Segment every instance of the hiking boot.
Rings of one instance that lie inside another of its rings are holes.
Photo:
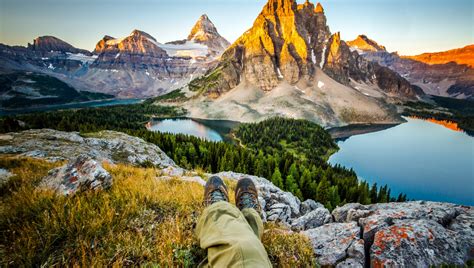
[[[208,206],[220,201],[224,201],[228,202],[229,199],[228,196],[227,188],[223,181],[218,177],[217,176],[213,176],[206,182],[204,196],[204,206]]]
[[[238,181],[235,192],[235,198],[236,206],[241,210],[248,208],[252,208],[259,212],[261,208],[258,201],[258,192],[256,187],[252,180],[248,178],[245,178]]]

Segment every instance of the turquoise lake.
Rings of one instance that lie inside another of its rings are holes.
[[[329,158],[329,164],[339,164],[348,168],[353,168],[361,179],[365,180],[372,184],[376,182],[379,186],[387,184],[392,191],[392,195],[397,195],[401,192],[406,193],[410,199],[416,199],[449,202],[466,205],[474,205],[474,138],[463,132],[454,131],[437,124],[418,119],[405,118],[408,122],[382,131],[353,136],[343,141],[338,142],[340,150]]]
[[[217,142],[222,141],[230,141],[229,137],[226,136],[232,129],[238,125],[238,122],[223,120],[206,120],[186,118],[174,118],[170,119],[162,119],[152,120],[147,126],[150,131],[156,131],[166,133],[181,134],[192,135],[209,141],[213,141]]]

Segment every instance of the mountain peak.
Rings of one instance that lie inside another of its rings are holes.
[[[281,14],[290,14],[292,15],[297,8],[297,4],[295,0],[269,0],[267,4],[264,7],[261,14],[265,16],[274,16],[276,13]]]
[[[34,39],[33,44],[29,44],[28,47],[29,48],[33,50],[38,51],[48,52],[53,51],[75,53],[82,53],[90,56],[90,52],[86,50],[76,48],[70,44],[56,37],[52,36],[41,36]]]
[[[318,13],[324,13],[324,9],[322,5],[319,3],[317,3],[317,5],[315,9],[315,12]]]
[[[381,52],[386,52],[386,48],[385,47],[380,45],[376,42],[364,35],[363,34],[358,36],[355,40],[347,42],[347,44],[351,47],[362,51]]]
[[[189,35],[188,36],[188,40],[192,40],[201,41],[207,40],[208,36],[210,35],[214,36],[219,35],[217,30],[215,26],[205,13],[198,19],[198,20],[192,29]]]
[[[216,27],[206,14],[202,14],[193,27],[187,39],[188,41],[192,41],[206,45],[209,49],[211,53],[215,54],[219,54],[223,52],[230,44],[230,43],[219,34]]]
[[[135,30],[134,29],[130,35],[130,37],[144,37],[151,40],[152,42],[153,40],[156,44],[157,40],[154,37],[147,33],[143,31],[136,29]]]
[[[199,21],[210,21],[209,16],[208,18],[207,14],[202,14],[199,19]]]
[[[155,57],[163,57],[167,56],[167,52],[159,47],[160,44],[154,37],[147,33],[140,30],[134,29],[130,35],[123,38],[114,38],[110,36],[106,35],[98,42],[94,51],[95,54],[101,54],[105,52],[107,57],[118,57],[115,59],[120,60],[122,56],[129,55],[145,55]],[[103,55],[99,57],[100,61],[103,57]]]

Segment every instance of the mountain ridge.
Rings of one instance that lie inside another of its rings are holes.
[[[381,65],[389,68],[405,78],[411,83],[419,87],[427,94],[446,97],[465,99],[474,98],[474,69],[471,65],[474,58],[474,45],[469,45],[465,47],[436,53],[424,53],[417,56],[400,56],[395,52],[391,53],[385,50],[380,50],[374,49],[369,46],[357,46],[361,41],[357,39],[348,43],[352,44],[352,49],[360,51],[362,56],[369,61],[376,62]],[[374,40],[367,38],[368,42],[377,44]]]
[[[410,56],[401,56],[402,58],[416,60],[430,65],[439,64],[446,64],[450,62],[454,62],[457,64],[463,65],[463,64],[467,65],[471,68],[474,68],[474,43],[461,48],[457,48],[444,51],[423,53],[418,55]]]

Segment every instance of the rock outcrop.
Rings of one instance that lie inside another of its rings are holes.
[[[474,241],[474,208],[444,203],[418,201],[414,202],[367,205],[353,204],[347,204],[334,210],[333,214],[335,221],[343,223],[357,223],[362,229],[361,237],[365,240],[365,253],[370,264],[374,266],[381,265],[391,267],[407,266],[414,267],[421,267],[438,266],[442,264],[450,264],[463,265],[468,259],[473,259]]]
[[[317,262],[321,265],[340,267],[367,267],[371,266],[404,267],[422,267],[439,266],[443,264],[464,265],[466,261],[474,259],[474,208],[445,203],[418,201],[395,203],[364,205],[351,203],[337,208],[331,213],[320,204],[312,200],[301,201],[290,193],[283,191],[264,178],[231,172],[223,172],[216,174],[201,174],[178,167],[157,146],[147,143],[140,139],[112,131],[99,132],[87,138],[71,133],[49,130],[32,130],[19,133],[3,134],[1,138],[0,154],[14,154],[43,158],[53,161],[71,159],[70,163],[53,171],[43,181],[42,185],[55,189],[64,194],[72,194],[79,190],[106,188],[111,184],[111,179],[98,164],[102,161],[142,165],[149,161],[159,169],[157,179],[166,180],[174,178],[204,185],[204,178],[215,175],[230,180],[238,180],[248,176],[254,181],[259,191],[259,201],[262,208],[262,220],[276,222],[308,237],[312,245]]]
[[[313,248],[319,264],[323,266],[342,266],[344,262],[348,266],[363,267],[365,261],[364,240],[360,239],[360,227],[354,222],[350,223],[336,223],[328,224],[312,229],[303,232],[311,241]]]
[[[12,133],[0,135],[2,140],[0,147],[0,154],[17,154],[30,157],[46,159],[50,161],[67,160],[74,159],[82,155],[88,156],[100,162],[105,161],[111,163],[126,163],[134,165],[143,166],[153,165],[163,168],[176,165],[158,146],[146,142],[141,139],[127,135],[123,133],[111,131],[103,131],[89,135],[85,137],[76,132],[65,132],[47,129],[41,130],[29,130],[17,133]]]
[[[63,195],[73,195],[79,192],[91,190],[100,190],[109,188],[112,184],[112,177],[101,165],[101,164],[87,156],[81,155],[64,166],[51,170],[47,176],[40,182],[40,187],[51,189]]]

